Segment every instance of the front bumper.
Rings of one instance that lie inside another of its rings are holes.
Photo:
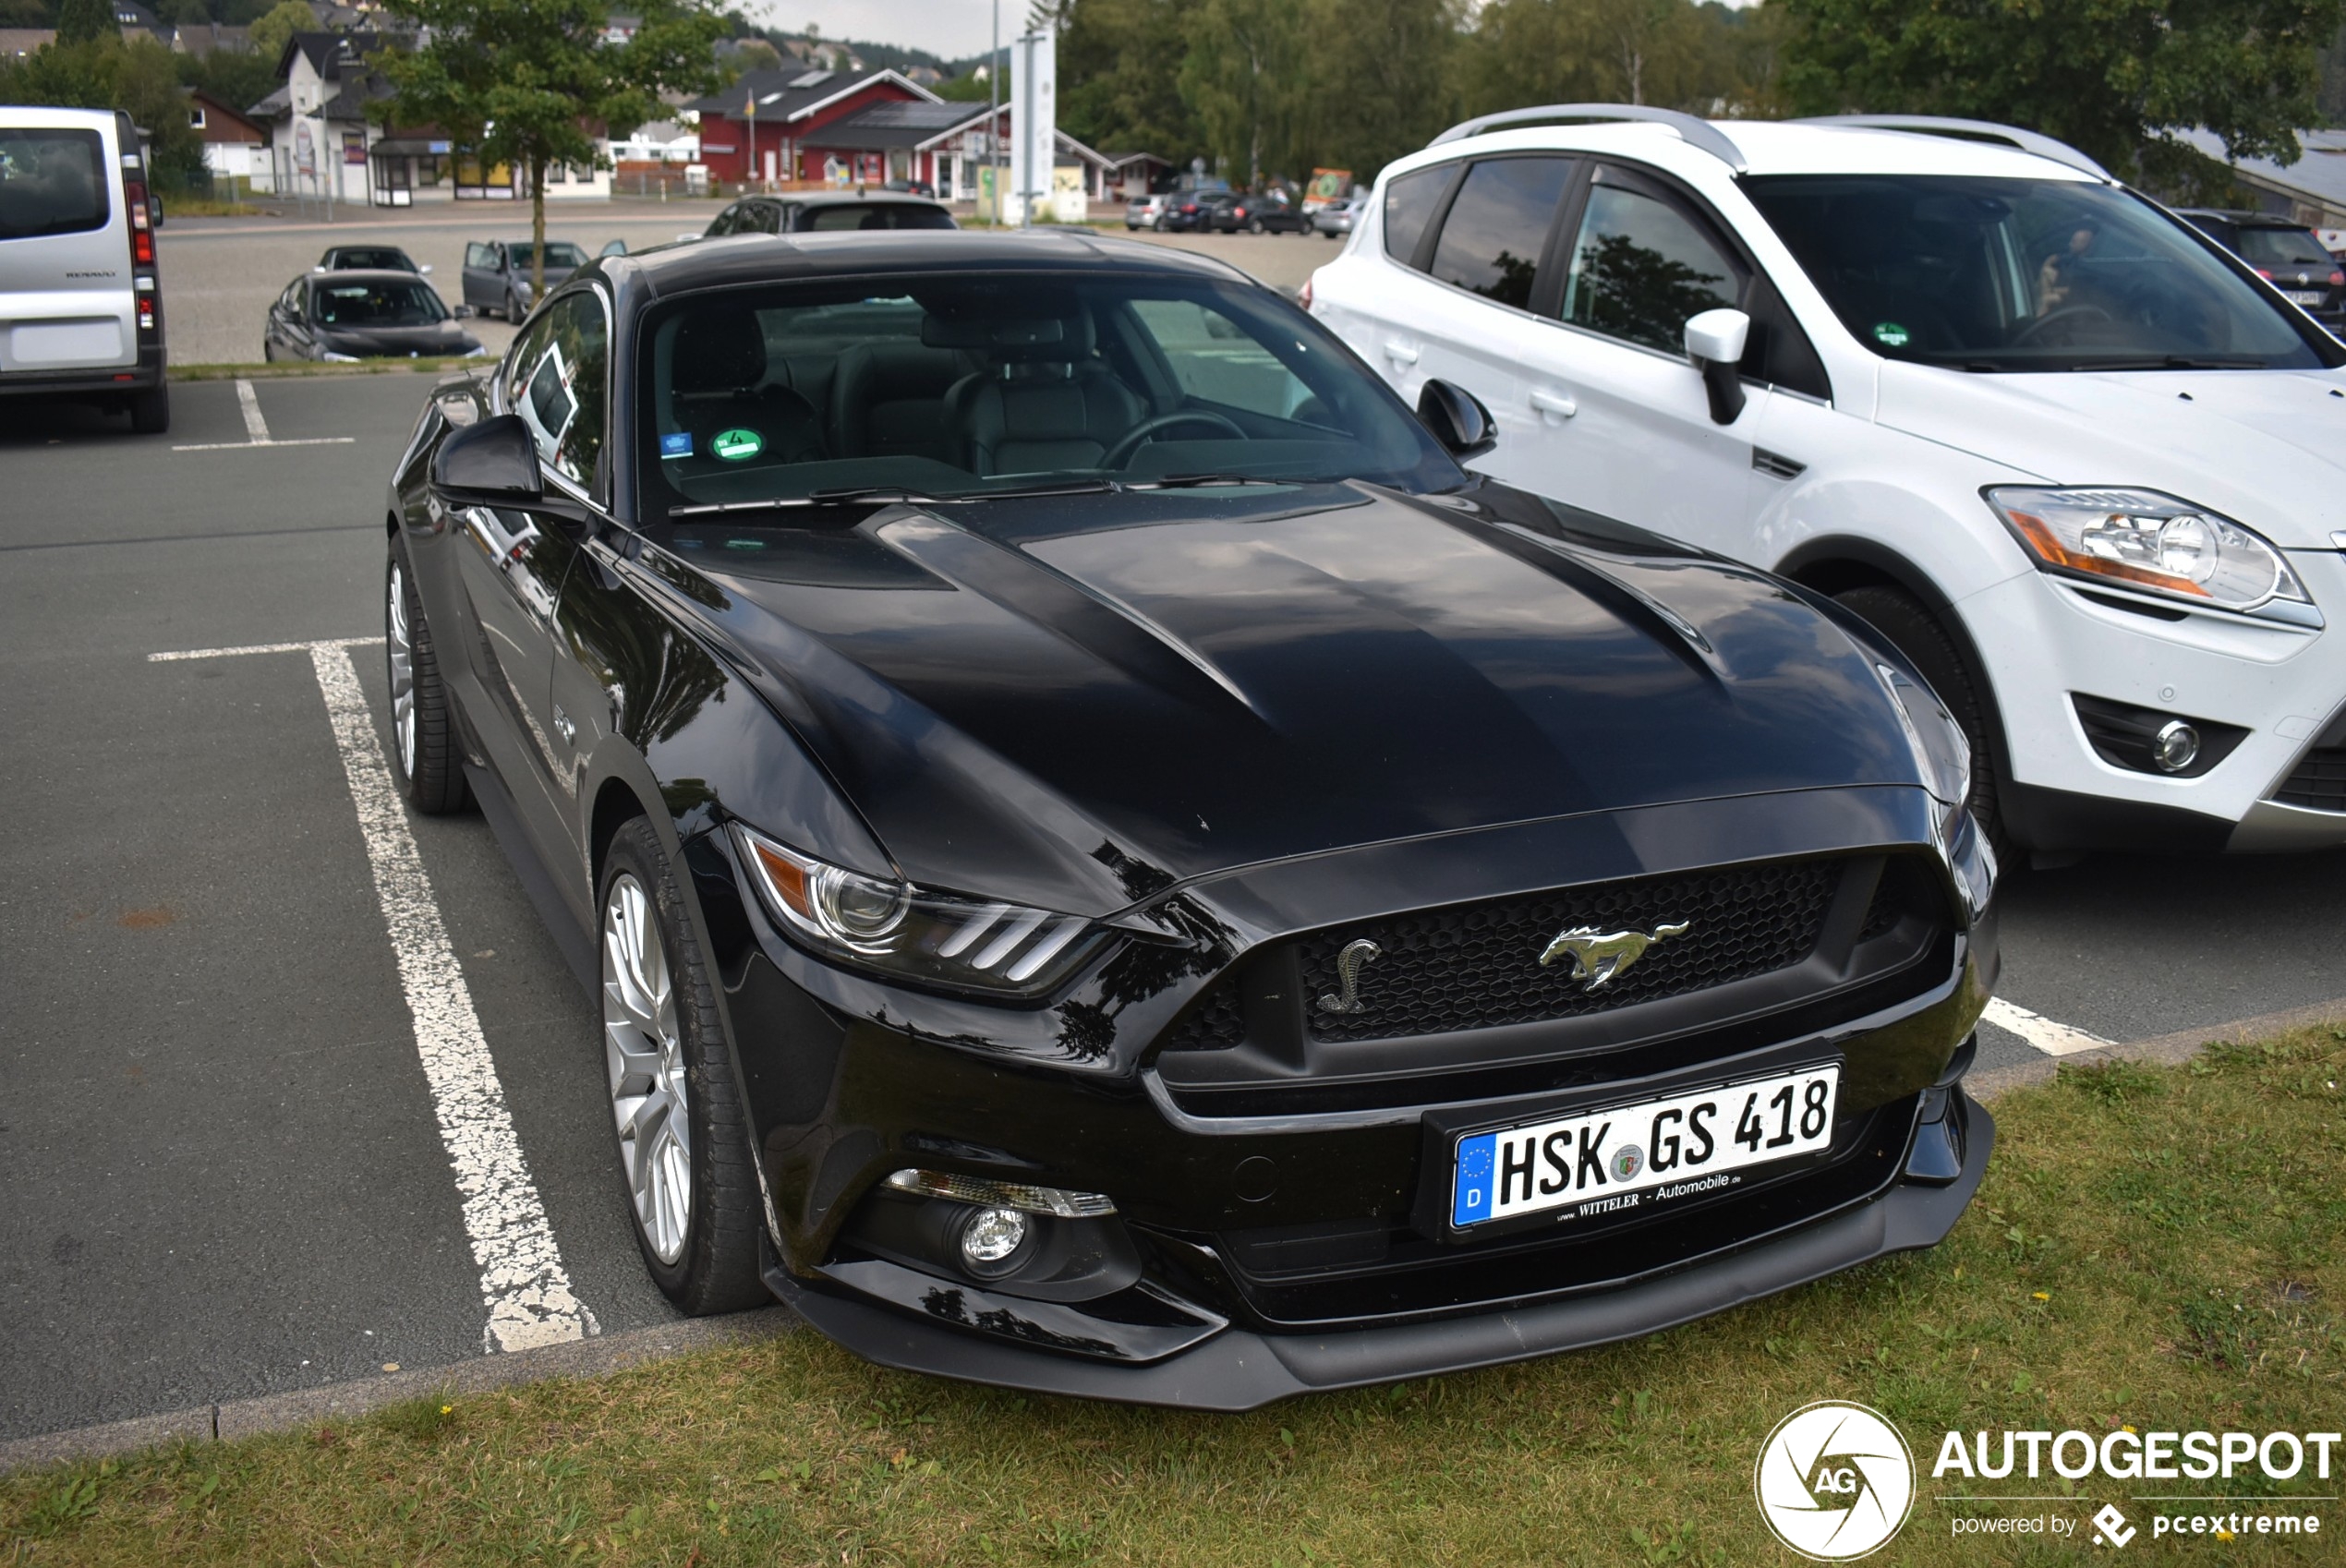
[[[1445,1318],[1328,1333],[1276,1333],[1232,1326],[1156,1360],[1133,1366],[957,1326],[978,1315],[962,1291],[928,1289],[920,1310],[904,1310],[850,1294],[828,1280],[803,1281],[777,1263],[765,1275],[773,1291],[827,1336],[875,1362],[908,1370],[1036,1392],[1197,1409],[1241,1411],[1296,1395],[1493,1366],[1642,1336],[1797,1286],[1891,1253],[1933,1247],[1949,1234],[1977,1190],[1992,1150],[1996,1129],[1988,1113],[1955,1088],[1948,1115],[1961,1118],[1964,1158],[1959,1176],[1943,1185],[1901,1178],[1880,1196],[1760,1244],[1713,1255],[1683,1268],[1586,1295]]]
[[[2011,756],[2006,823],[2020,841],[2037,848],[2252,852],[2346,846],[2346,811],[2308,810],[2280,799],[2318,751],[2338,746],[2337,731],[2346,720],[2346,552],[2290,550],[2290,561],[2329,624],[2318,630],[2213,615],[2174,615],[2156,602],[2031,571],[1965,599],[1962,612],[1997,698]],[[2222,760],[2198,777],[2173,778],[2116,766],[2097,753],[2074,704],[2078,694],[2248,731]]]

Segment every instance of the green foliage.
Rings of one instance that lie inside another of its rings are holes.
[[[435,124],[490,163],[513,163],[528,171],[538,261],[533,267],[532,290],[543,286],[544,171],[550,163],[590,164],[599,158],[591,127],[596,121],[620,133],[659,115],[662,90],[703,90],[715,85],[711,48],[726,24],[707,0],[656,0],[629,7],[641,18],[637,31],[623,45],[601,42],[612,7],[603,0],[387,0],[387,13],[428,33],[431,42],[414,52],[386,51],[374,59],[396,90],[394,98],[377,107],[383,118],[405,124]]]
[[[277,0],[276,4],[249,24],[248,34],[253,54],[267,62],[272,73],[286,43],[296,32],[318,30],[315,13],[305,0]]]
[[[1462,53],[1460,78],[1469,114],[1546,103],[1606,102],[1651,104],[1717,115],[1764,112],[1773,65],[1774,8],[1735,12],[1717,5],[1691,5],[1683,0],[1492,0]]]
[[[180,81],[204,91],[218,102],[240,113],[263,99],[276,87],[275,56],[223,49],[198,54],[176,55]]]
[[[114,33],[77,42],[47,44],[21,60],[0,60],[0,103],[120,110],[151,133],[151,170],[156,185],[166,189],[183,188],[201,170],[201,141],[188,126],[175,55],[150,37],[126,41]]]
[[[109,0],[61,0],[57,14],[56,43],[66,46],[86,43],[103,39],[120,39],[120,28]]]
[[[2217,132],[2234,154],[2296,158],[2295,127],[2318,124],[2319,50],[2336,37],[2346,5],[2333,0],[2077,0],[2058,6],[2012,0],[1772,0],[1785,14],[1784,90],[1803,113],[1911,112],[1985,118],[2033,128],[2070,142],[2124,175],[2171,178],[2197,160],[2170,134],[2199,125]]]

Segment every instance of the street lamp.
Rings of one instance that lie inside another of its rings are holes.
[[[999,31],[999,0],[993,0],[992,52],[989,61],[989,121],[987,138],[989,163],[993,174],[992,189],[994,199],[993,221],[997,227],[1002,223],[1002,176],[1000,156],[1000,89],[999,77],[1002,67]]]

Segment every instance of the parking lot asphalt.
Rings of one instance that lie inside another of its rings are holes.
[[[452,308],[462,301],[462,263],[467,241],[528,238],[531,218],[526,205],[468,203],[389,213],[344,207],[331,224],[317,217],[168,220],[160,234],[160,277],[172,360],[177,364],[243,364],[261,361],[263,331],[269,307],[295,277],[308,271],[332,244],[394,244],[431,269],[430,281]],[[576,242],[591,256],[614,237],[638,249],[703,230],[722,206],[715,200],[661,202],[631,199],[606,202],[559,202],[549,205],[548,239]],[[1290,294],[1319,266],[1334,259],[1338,247],[1318,236],[1131,234],[1114,224],[1099,232],[1215,256]],[[502,353],[513,335],[511,324],[483,318],[466,325],[491,352]]]
[[[383,485],[429,381],[405,373],[256,382],[252,397],[276,446],[253,446],[236,382],[181,385],[169,436],[143,439],[71,407],[17,410],[0,437],[0,726],[1,947],[10,1007],[0,1028],[0,1176],[12,1198],[0,1229],[0,1440],[475,1357],[484,1353],[483,1285],[349,782],[316,669],[304,650],[152,662],[150,654],[378,635]],[[2121,1043],[2346,997],[2346,855],[2232,861],[2096,857],[2068,870],[2012,874],[2002,893],[2005,998],[2062,1025]],[[670,1321],[670,1309],[646,1280],[621,1207],[592,1010],[478,815],[407,822],[570,1290],[602,1333]],[[361,690],[379,726],[384,691],[378,646],[353,648]],[[1984,1066],[2041,1059],[2022,1038],[1983,1030]]]

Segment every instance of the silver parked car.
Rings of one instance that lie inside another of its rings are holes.
[[[1325,201],[1316,209],[1312,216],[1314,230],[1329,238],[1341,239],[1352,231],[1360,200],[1352,198],[1336,198]]]
[[[1128,204],[1124,221],[1129,231],[1144,229],[1162,230],[1167,227],[1167,215],[1172,198],[1162,193],[1133,198]]]

